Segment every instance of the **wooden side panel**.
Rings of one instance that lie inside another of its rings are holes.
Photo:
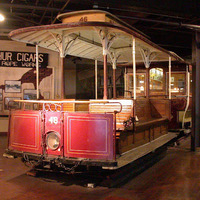
[[[63,105],[63,109],[64,111],[73,112],[75,111],[75,107],[74,103],[64,103]]]
[[[151,110],[149,103],[149,100],[147,99],[138,99],[140,100],[136,100],[136,114],[140,122],[141,121],[145,121],[151,119],[152,119]]]
[[[114,160],[113,141],[113,114],[97,114],[75,113],[64,113],[64,157],[75,157],[93,159]]]
[[[89,111],[89,105],[88,104],[84,104],[76,103],[75,106],[75,111]]]
[[[118,152],[122,153],[132,149],[136,147],[152,141],[158,138],[163,135],[168,133],[168,123],[163,121],[163,123],[151,124],[145,129],[146,128],[142,128],[140,131],[136,132],[129,131],[123,132],[121,133],[118,142]],[[137,127],[136,128],[137,130]]]
[[[171,113],[172,117],[170,121],[169,128],[171,129],[175,129],[180,128],[178,120],[178,111],[184,111],[185,107],[186,107],[186,103],[187,103],[185,98],[175,98],[171,100]]]
[[[41,141],[41,112],[39,111],[27,111],[17,110],[11,112],[10,128],[9,133],[10,136],[9,141],[9,148],[10,150],[14,150],[32,153],[42,154]]]
[[[153,129],[154,133],[154,139],[155,139],[161,136],[162,134],[160,125],[159,127],[154,127],[154,131]]]
[[[165,124],[161,125],[161,134],[163,135],[168,133],[168,124]]]
[[[167,117],[169,119],[171,118],[171,114],[170,110],[171,112],[170,100],[168,99],[150,99],[151,106],[152,112],[153,113],[158,114],[155,112],[158,112],[159,113],[161,117]]]

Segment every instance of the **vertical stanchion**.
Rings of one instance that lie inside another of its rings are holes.
[[[200,146],[200,79],[199,81],[200,77],[200,32],[196,31],[196,36],[193,41],[192,56],[192,64],[193,62],[192,71],[192,123],[191,142],[191,149],[192,151],[196,151]]]
[[[65,91],[64,87],[65,89],[64,76],[64,57],[60,57],[60,61],[61,69],[60,74],[61,72],[61,99],[64,99],[64,89]]]
[[[95,60],[95,99],[98,99],[98,91],[97,84],[97,80],[98,76],[97,78],[98,73],[97,72],[98,66],[98,62],[99,61]]]
[[[133,36],[133,47],[132,51],[133,63],[133,97],[135,101],[136,99],[136,64],[135,55],[136,51],[135,46],[135,39]]]
[[[113,98],[116,99],[116,68],[113,68]]]
[[[37,95],[37,99],[39,99],[39,62],[38,49],[38,45],[36,45],[36,87]]]
[[[107,55],[102,56],[104,57],[104,95],[103,99],[107,99],[108,98],[107,87]]]
[[[127,95],[127,89],[128,91],[127,84],[127,70],[125,66],[124,75],[124,96],[126,99]]]
[[[150,86],[150,79],[149,72],[150,72],[149,68],[146,68],[146,82],[145,80],[146,84],[146,98],[149,99],[149,94],[150,88],[149,90]]]
[[[169,93],[169,99],[171,99],[171,58],[169,55],[169,89],[168,87]]]

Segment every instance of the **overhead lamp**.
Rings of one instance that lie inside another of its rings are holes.
[[[0,12],[0,22],[4,21],[5,19],[5,18]]]

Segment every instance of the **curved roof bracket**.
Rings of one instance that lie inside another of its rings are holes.
[[[156,58],[157,54],[156,52],[152,52],[148,49],[145,49],[141,47],[139,47],[140,52],[145,66],[147,68],[149,68],[152,61]]]
[[[75,43],[79,36],[77,36],[77,37],[69,41],[66,46],[64,50],[64,56],[66,56],[68,52],[69,52],[73,45]]]
[[[105,30],[95,28],[95,29],[98,33],[99,37],[100,37],[103,49],[103,55],[105,55],[109,54],[109,50],[111,47],[113,43],[116,38],[116,35]]]
[[[110,57],[113,69],[116,69],[117,61],[118,59],[121,55],[120,54],[113,51],[108,51],[108,53]]]
[[[62,34],[55,34],[57,35],[53,34],[50,30],[49,33],[51,34],[55,41],[54,45],[56,46],[60,54],[60,57],[65,57],[69,51],[72,47],[75,42],[78,38],[80,36],[77,36],[69,41],[69,37],[68,39],[65,33],[64,35],[64,31],[62,31]]]
[[[51,31],[48,32],[51,34],[55,41],[57,45],[55,46],[58,48],[60,55],[60,57],[65,57],[64,54],[64,35],[62,34],[63,35],[58,34],[54,35]]]

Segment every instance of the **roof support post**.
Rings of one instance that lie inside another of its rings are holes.
[[[59,45],[60,57],[60,66],[61,70],[60,70],[61,86],[61,99],[62,99],[66,98],[64,97],[65,89],[64,73],[64,65],[65,51],[64,46],[65,42],[64,39],[64,35],[63,31],[61,37],[60,35],[61,39],[60,37],[61,40]]]
[[[133,99],[136,100],[136,57],[135,59],[136,49],[135,39],[133,36],[133,40],[132,43],[133,41],[132,51],[133,65]]]
[[[107,67],[107,61],[108,47],[109,49],[108,44],[108,40],[107,33],[102,40],[103,49],[103,53],[104,69],[104,94],[103,99],[107,99],[108,97],[108,82]]]
[[[95,29],[97,30],[102,43],[103,49],[103,53],[104,69],[104,94],[103,99],[107,99],[108,97],[108,85],[107,68],[107,56],[109,52],[109,50],[115,39],[115,35],[110,33],[105,30],[101,30]]]
[[[127,69],[125,66],[124,75],[124,96],[126,99],[127,95]]]
[[[146,68],[146,82],[145,80],[146,84],[146,98],[149,99],[149,94],[150,88],[149,90],[150,86],[149,73],[150,72],[149,68]]]
[[[190,76],[189,67],[187,64],[186,69],[186,82],[187,86],[186,91],[187,98],[187,102],[183,116],[182,123],[182,129],[186,128],[185,127],[184,125],[185,123],[185,119],[186,113],[188,109],[190,102]]]
[[[193,75],[192,84],[192,124],[191,143],[191,149],[192,151],[196,151],[200,146],[200,32],[196,31],[196,36],[197,37],[193,38],[192,59],[193,66],[192,67],[192,77]]]
[[[113,68],[113,98],[116,99],[116,68]]]
[[[98,99],[98,92],[97,81],[98,75],[97,77],[98,72],[97,74],[98,68],[98,62],[96,58],[95,60],[95,99]]]
[[[39,55],[38,50],[38,46],[36,43],[36,85],[37,99],[39,99],[39,58],[38,53]]]
[[[107,62],[108,46],[108,42],[107,33],[103,32],[99,32],[101,33],[99,34],[101,39],[102,39],[103,52],[103,56],[104,70],[104,92],[103,99],[107,99],[108,97],[108,85],[107,70]]]
[[[120,56],[121,55],[118,55],[114,52],[109,52],[110,58],[112,63],[113,73],[113,98],[116,99],[116,73],[117,61]]]
[[[104,64],[104,94],[103,99],[107,99],[108,97],[108,90],[107,92],[108,85],[107,70],[107,54],[105,54],[104,56],[103,54]]]
[[[60,72],[61,86],[60,91],[61,99],[64,99],[65,84],[64,77],[64,66],[65,50],[64,46],[65,42],[64,35],[64,30],[61,35],[54,35],[51,31],[50,33],[56,42],[58,50],[59,50],[60,58]]]
[[[50,32],[50,33],[54,39],[56,43],[55,44],[59,51],[60,57],[60,71],[61,87],[61,99],[64,99],[65,90],[64,67],[64,59],[67,54],[70,50],[78,38],[78,36],[71,40],[67,42],[66,39],[67,34],[63,31],[62,30],[62,34],[58,35],[53,34],[55,33]]]
[[[61,99],[64,99],[65,83],[64,78],[64,57],[60,57],[60,69],[61,67],[60,73],[61,77],[60,75],[61,81]]]
[[[169,99],[171,99],[171,56],[169,56],[169,89],[168,87],[169,93]]]

